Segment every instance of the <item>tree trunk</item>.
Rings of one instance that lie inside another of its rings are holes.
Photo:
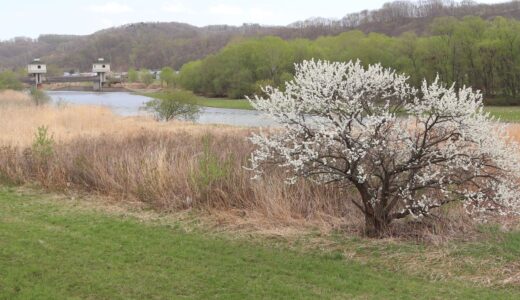
[[[389,225],[391,221],[390,218],[389,213],[385,208],[386,204],[376,205],[375,206],[371,204],[372,196],[369,194],[368,189],[364,184],[356,184],[356,187],[360,194],[364,207],[362,211],[365,217],[365,235],[372,237],[382,237],[387,230]]]
[[[389,223],[390,223],[386,218],[381,220],[381,219],[373,216],[367,215],[365,215],[365,234],[370,237],[373,237],[378,238],[383,236],[387,231],[389,227]]]

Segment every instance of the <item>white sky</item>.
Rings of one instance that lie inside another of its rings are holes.
[[[53,33],[58,34],[89,34],[104,28],[137,22],[157,21],[166,22],[174,21],[187,23],[198,26],[218,24],[240,25],[244,23],[259,23],[265,25],[286,25],[295,21],[302,20],[312,17],[340,18],[349,13],[356,12],[366,9],[376,9],[389,0],[368,0],[358,1],[336,0],[265,0],[261,1],[237,0],[126,0],[0,0],[0,40],[10,39],[16,36],[26,36],[34,38],[41,34]],[[480,3],[496,3],[505,1],[481,0]]]

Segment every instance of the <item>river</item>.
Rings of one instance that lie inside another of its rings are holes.
[[[62,102],[74,104],[104,106],[109,108],[115,113],[123,116],[144,115],[148,113],[141,109],[145,102],[149,101],[150,97],[124,92],[111,92],[107,93],[87,92],[49,91],[47,93],[52,99],[54,103]],[[270,118],[256,111],[233,109],[209,108],[204,107],[196,122],[202,124],[221,124],[252,127],[265,127],[275,124]]]

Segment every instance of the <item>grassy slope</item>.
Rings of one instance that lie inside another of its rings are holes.
[[[379,299],[458,298],[503,299],[520,297],[519,290],[498,290],[477,288],[458,282],[430,282],[425,279],[390,272],[384,269],[344,259],[340,256],[307,251],[286,250],[283,246],[270,247],[242,239],[231,240],[221,235],[205,234],[195,231],[188,233],[177,226],[171,226],[141,223],[134,219],[118,217],[77,208],[73,204],[53,203],[44,196],[28,196],[0,187],[0,298],[27,298],[54,299],[67,298],[116,299],[139,298],[218,298],[226,299],[263,298],[375,298]]]
[[[236,99],[216,98],[198,97],[197,104],[201,106],[218,108],[237,109],[251,110],[254,108],[250,104],[248,100],[244,99]]]
[[[501,119],[501,121],[508,122],[520,122],[520,106],[488,106],[490,107],[486,107],[486,111],[490,112],[492,115]]]
[[[239,99],[217,98],[210,98],[201,96],[197,96],[196,101],[197,105],[205,107],[221,108],[230,109],[238,109],[251,110],[253,109],[248,100],[244,99]],[[154,92],[152,93],[142,93],[142,95],[152,97],[161,97],[165,92]]]

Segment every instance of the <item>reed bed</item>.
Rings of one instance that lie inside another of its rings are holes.
[[[119,117],[106,108],[87,106],[32,106],[23,94],[12,92],[0,95],[0,180],[18,184],[36,183],[48,189],[59,191],[73,190],[106,195],[121,201],[137,201],[158,211],[165,212],[198,209],[214,215],[224,216],[225,222],[241,223],[245,219],[253,219],[265,229],[292,224],[319,226],[325,231],[336,227],[362,232],[363,217],[351,204],[350,199],[358,196],[354,189],[338,189],[333,186],[321,186],[302,180],[293,185],[285,184],[283,170],[273,170],[261,179],[252,181],[252,173],[246,169],[252,148],[247,138],[254,129],[225,126],[198,125],[180,122],[159,123],[148,117]],[[447,218],[442,222],[426,223],[411,227],[413,232],[404,232],[411,226],[395,226],[402,233],[416,235],[420,232],[461,231],[470,221],[466,218]],[[520,125],[510,125],[510,134],[520,142]],[[37,136],[37,128],[46,128],[45,136]],[[459,222],[444,222],[449,219],[462,220]]]
[[[49,189],[58,191],[71,190],[103,194],[122,201],[139,201],[159,211],[167,212],[191,209],[200,209],[220,216],[228,214],[230,220],[238,216],[254,218],[268,226],[298,223],[311,224],[331,228],[361,224],[362,217],[350,205],[349,197],[353,196],[346,190],[339,191],[331,186],[325,187],[301,181],[294,185],[285,184],[283,171],[275,170],[260,180],[251,180],[253,174],[246,169],[252,148],[247,138],[253,129],[227,126],[199,125],[181,122],[161,123],[147,117],[119,117],[106,108],[87,106],[40,107],[6,104],[0,100],[0,179],[17,184],[37,183]],[[44,139],[51,141],[47,149],[41,150],[36,144],[38,127],[48,129]]]

